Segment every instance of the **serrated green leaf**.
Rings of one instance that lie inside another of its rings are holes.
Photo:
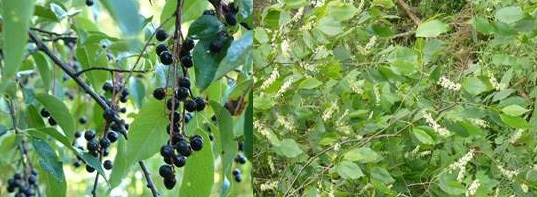
[[[125,152],[118,152],[113,169],[110,176],[110,182],[112,187],[117,187],[121,182],[121,181],[130,170],[131,167],[139,161],[149,158],[159,151],[160,147],[165,144],[168,137],[166,133],[166,125],[168,125],[169,121],[166,114],[165,104],[161,101],[152,98],[140,108],[140,113],[136,115],[129,129],[129,139],[127,142]]]
[[[30,26],[31,18],[33,16],[34,8],[34,0],[21,0],[17,1],[2,1],[2,19],[3,27],[2,31],[3,35],[2,46],[3,57],[4,63],[2,69],[2,81],[9,81],[13,79],[21,64],[22,64],[28,41],[28,30]]]
[[[65,135],[69,140],[74,138],[75,129],[74,120],[70,113],[68,108],[66,107],[64,103],[55,97],[47,94],[37,94],[36,99],[49,111],[51,115],[56,121],[61,128]]]
[[[420,24],[416,30],[416,37],[436,37],[443,33],[447,32],[451,29],[448,25],[443,22],[439,20],[432,20],[424,23]]]

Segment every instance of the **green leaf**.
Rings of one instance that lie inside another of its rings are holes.
[[[247,32],[241,37],[237,40],[233,41],[227,51],[226,56],[222,59],[214,77],[214,81],[219,79],[229,72],[239,67],[245,63],[246,59],[251,58],[252,53],[253,37],[253,31],[251,30]]]
[[[507,115],[505,114],[500,114],[500,117],[503,122],[509,126],[519,129],[525,129],[530,127],[530,124],[523,118],[516,116],[517,117]]]
[[[124,34],[130,36],[134,36],[138,34],[141,30],[143,21],[143,17],[139,15],[139,6],[137,1],[125,0],[102,0],[100,1],[108,11],[109,11],[111,15],[118,24],[119,27]]]
[[[330,1],[327,6],[327,10],[331,10],[330,11],[326,13],[331,16],[334,19],[340,21],[345,21],[351,19],[358,13],[358,9],[354,7],[352,3],[345,3],[338,1]]]
[[[459,182],[455,180],[455,178],[447,174],[442,174],[444,175],[440,175],[439,180],[439,185],[441,189],[442,190],[450,195],[454,195],[455,196],[463,194],[466,190],[463,185]]]
[[[323,84],[322,82],[314,78],[307,78],[301,82],[299,86],[299,89],[313,89]]]
[[[324,16],[326,17],[322,17],[317,24],[316,28],[328,36],[336,36],[342,32],[343,32],[343,25],[338,21],[332,17],[330,16]]]
[[[204,10],[206,10],[209,4],[208,1],[190,0],[185,0],[183,4],[182,17],[182,22],[184,23],[195,19],[201,16]],[[168,18],[172,16],[176,9],[177,1],[166,1],[166,4],[165,4],[160,16],[160,22],[163,22]],[[168,29],[172,27],[174,23],[174,19],[172,19],[162,28],[167,29]]]
[[[359,147],[361,148],[356,148],[350,150],[344,154],[344,159],[350,161],[357,161],[361,163],[373,163],[382,160],[382,156],[377,153],[373,150],[368,147]]]
[[[358,165],[352,162],[348,161],[342,161],[342,162],[337,165],[339,166],[336,166],[337,173],[343,178],[346,179],[357,179],[365,175],[363,173],[362,171]]]
[[[299,155],[303,153],[303,152],[300,148],[295,140],[290,138],[287,138],[283,140],[278,144],[273,147],[273,149],[277,154],[291,158],[297,157]]]
[[[197,19],[190,25],[188,33],[188,36],[193,38],[204,39],[212,37],[216,35],[223,30],[224,26],[215,16],[209,15],[203,15]]]
[[[525,15],[523,10],[518,6],[511,6],[509,7],[504,7],[497,10],[494,16],[498,21],[510,24],[514,23],[524,18]]]
[[[46,93],[47,92],[49,91],[51,86],[52,86],[52,73],[51,69],[47,60],[42,52],[38,52],[32,55],[35,61],[35,64],[41,77],[41,79],[45,88]]]
[[[49,111],[51,115],[56,121],[62,129],[65,135],[69,139],[73,139],[75,130],[74,120],[71,115],[68,108],[66,107],[64,103],[55,97],[47,94],[42,93],[36,95],[36,99]]]
[[[513,105],[515,104],[511,105],[510,105],[503,108],[502,109],[501,111],[510,116],[519,116],[529,111],[529,110],[522,107],[518,105]]]
[[[39,156],[38,161],[44,173],[40,174],[41,178],[45,180],[46,188],[46,194],[54,196],[65,196],[66,190],[66,182],[62,166],[62,163],[52,148],[44,141],[40,139],[36,138],[32,138],[31,142],[38,156]]]
[[[54,151],[46,142],[42,140],[37,138],[33,138],[32,140],[32,144],[34,148],[34,150],[38,153],[39,157],[39,162],[42,167],[46,172],[51,174],[56,180],[61,181],[65,181],[64,176],[62,164]]]
[[[144,84],[142,80],[141,79],[136,77],[132,77],[130,80],[130,88],[132,91],[132,95],[134,99],[136,106],[136,107],[140,108],[142,106],[142,102],[144,99],[146,93],[146,89]]]
[[[192,52],[193,57],[194,69],[195,73],[196,85],[200,90],[202,92],[212,83],[215,78],[216,71],[217,71],[221,61],[226,54],[226,50],[223,50],[218,53],[209,53],[211,43],[215,40],[217,36],[215,36],[209,39],[203,39],[198,42]],[[227,48],[231,42],[231,40],[227,39],[224,44],[223,49]]]
[[[16,1],[2,1],[2,21],[3,25],[2,34],[3,32],[2,49],[4,62],[2,70],[2,81],[9,81],[16,76],[15,75],[23,61],[28,41],[28,30],[30,26],[31,18],[33,16],[34,8],[34,0],[20,0]]]
[[[472,95],[475,96],[484,92],[492,89],[493,88],[482,80],[476,77],[470,77],[463,80],[462,86],[466,91],[467,92]]]
[[[416,37],[436,37],[443,33],[449,32],[450,28],[447,24],[439,20],[432,20],[424,23],[420,24],[416,30]]]
[[[284,0],[285,7],[290,9],[299,8],[308,4],[309,3],[305,0]]]
[[[210,101],[210,104],[217,118],[218,124],[218,128],[219,134],[215,137],[220,141],[219,145],[219,149],[222,153],[221,157],[222,159],[222,173],[223,171],[222,177],[226,177],[230,180],[234,180],[231,173],[231,169],[234,159],[237,154],[237,143],[234,139],[233,124],[233,119],[231,115],[227,109],[223,108],[221,104],[214,101]]]
[[[55,15],[59,20],[62,20],[66,15],[67,17],[67,12],[60,6],[55,3],[51,3],[50,6],[50,8]]]
[[[434,141],[430,135],[426,132],[420,129],[416,128],[415,127],[412,131],[412,133],[421,143],[426,144],[434,144]]]
[[[28,125],[31,128],[40,128],[45,127],[45,122],[44,124],[43,120],[35,106],[31,105],[29,105],[27,109]]]
[[[372,5],[377,6],[383,7],[387,9],[389,9],[395,6],[395,3],[394,5],[393,0],[373,0]]]
[[[494,26],[490,24],[488,20],[484,18],[476,16],[473,20],[473,25],[476,30],[481,33],[486,35],[494,33]]]
[[[248,106],[245,113],[244,130],[245,141],[244,142],[244,152],[246,156],[246,157],[251,159],[253,154],[253,103],[254,103],[253,96],[253,91],[250,91],[249,97],[249,101]]]
[[[208,137],[206,132],[199,128],[195,129],[195,134],[202,135],[203,139],[205,145],[201,151],[194,152],[192,156],[188,157],[186,164],[184,168],[184,173],[183,178],[181,182],[181,187],[178,196],[186,196],[192,194],[202,197],[211,196],[211,191],[213,187],[214,181],[214,159],[213,150],[211,144],[212,144]]]
[[[168,137],[166,134],[166,126],[169,122],[167,118],[165,106],[163,102],[151,98],[148,102],[144,104],[139,113],[134,119],[129,130],[129,139],[126,145],[126,150],[122,155],[120,151],[117,155],[116,154],[114,167],[110,176],[110,182],[113,187],[117,187],[121,182],[121,181],[130,170],[131,167],[139,161],[149,158],[159,151],[161,146],[166,143]]]
[[[375,167],[371,170],[370,174],[371,178],[380,182],[386,185],[387,185],[391,184],[395,182],[395,180],[390,174],[384,167]]]

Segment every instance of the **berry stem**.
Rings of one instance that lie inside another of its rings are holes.
[[[75,76],[79,76],[85,72],[95,70],[102,70],[112,72],[119,72],[121,73],[126,72],[141,73],[145,73],[149,71],[147,70],[131,70],[117,69],[105,67],[101,67],[95,66],[97,67],[92,67],[82,70],[81,71],[76,73]]]

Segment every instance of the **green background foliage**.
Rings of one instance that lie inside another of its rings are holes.
[[[260,196],[515,196],[533,196],[537,195],[536,162],[537,129],[536,86],[537,54],[535,48],[537,41],[536,5],[534,1],[433,1],[406,1],[409,10],[405,11],[399,1],[385,0],[359,1],[328,0],[323,1],[283,0],[269,4],[261,4],[256,19],[254,61],[255,72],[254,115],[255,141],[254,176],[255,193]],[[420,19],[415,22],[408,17],[408,11]]]

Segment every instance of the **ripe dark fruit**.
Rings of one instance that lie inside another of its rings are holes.
[[[120,108],[120,110],[121,113],[126,113],[127,111],[128,110],[124,107]]]
[[[183,56],[181,59],[181,63],[184,67],[189,68],[191,68],[193,66],[193,62],[192,57],[191,55],[185,55],[187,56]]]
[[[84,134],[84,138],[88,141],[89,141],[95,138],[96,133],[94,132],[96,131],[90,130],[86,131]]]
[[[86,165],[86,171],[90,173],[94,172],[96,170],[94,168],[88,165]]]
[[[234,180],[237,182],[241,182],[242,180],[242,178],[240,174],[236,176],[234,176]]]
[[[57,123],[54,118],[50,117],[49,116],[48,123],[52,126],[53,126],[57,124]]]
[[[159,55],[161,63],[165,65],[169,65],[173,63],[173,58],[172,54],[168,51],[165,51],[163,52]]]
[[[117,141],[119,137],[118,133],[113,131],[109,131],[111,132],[108,132],[107,137],[110,142],[113,143]]]
[[[193,49],[195,44],[194,45],[194,41],[190,38],[187,38],[184,42],[182,46],[182,50],[189,51]]]
[[[180,87],[177,91],[175,96],[178,100],[183,101],[187,98],[188,98],[189,94],[189,89],[185,87]]]
[[[85,2],[87,6],[91,6],[95,3],[94,2],[93,0],[86,0],[86,2]]]
[[[161,147],[160,152],[161,156],[163,156],[165,158],[169,158],[174,156],[174,150],[172,146],[168,145],[165,145]]]
[[[184,118],[185,118],[185,123],[188,123],[193,117],[191,113],[187,113]]]
[[[165,33],[167,32],[161,29],[159,29],[156,31],[156,35],[155,36],[157,40],[162,42],[163,41],[167,39],[168,35],[169,34]]]
[[[37,184],[37,179],[35,175],[30,175],[28,178],[28,180],[29,184],[34,185],[36,182]]]
[[[157,88],[153,91],[153,95],[155,99],[160,100],[162,100],[165,96],[165,89],[161,87],[158,88]]]
[[[156,51],[157,55],[160,55],[162,52],[167,51],[169,50],[167,46],[164,44],[159,44],[158,46],[157,44]]]
[[[166,179],[170,179],[175,177],[172,167],[173,166],[167,165],[163,165],[159,168],[159,172],[160,176]]]
[[[180,113],[176,111],[175,111],[172,113],[170,113],[170,120],[172,120],[172,115],[173,113],[173,121],[174,123],[179,122],[180,118]],[[175,132],[177,132],[176,130]]]
[[[41,116],[45,118],[49,117],[50,115],[50,114],[44,107],[40,112]]]
[[[193,100],[190,100],[186,101],[184,105],[185,105],[185,109],[189,112],[193,112],[196,111],[197,107],[197,105],[195,101]]]
[[[106,148],[110,147],[111,142],[110,141],[107,137],[103,138],[102,138],[99,143],[100,143],[100,145],[102,149],[106,149]]]
[[[243,151],[244,149],[244,143],[242,142],[238,142],[238,151]]]
[[[111,83],[107,82],[106,81],[103,85],[102,89],[105,91],[110,92],[112,92],[113,88],[113,85]]]
[[[174,133],[179,133],[180,128],[178,124],[176,123],[174,123],[173,130]],[[170,128],[171,130],[170,125],[171,124],[167,125],[167,133],[170,134]]]
[[[111,109],[108,109],[104,111],[103,116],[103,117],[105,120],[110,122],[114,120],[115,116],[115,111]]]
[[[79,123],[82,124],[86,124],[87,122],[87,118],[83,116],[84,117],[80,117],[79,119]]]
[[[192,150],[197,151],[201,150],[203,147],[203,139],[200,135],[196,135],[192,137],[191,136],[190,143]]]
[[[173,162],[175,166],[181,168],[179,167],[183,167],[186,163],[186,158],[184,156],[180,155],[176,156],[175,156],[173,160]]]
[[[126,103],[128,101],[128,97],[127,96],[123,96],[120,98],[120,102],[122,103]]]
[[[190,80],[188,79],[190,78],[183,77],[178,80],[178,85],[181,87],[190,88],[191,84]]]
[[[88,151],[93,152],[97,151],[98,147],[98,145],[97,140],[93,139],[93,140],[87,142],[87,147]]]
[[[168,110],[173,111],[177,109],[180,102],[180,101],[175,98],[171,98],[170,100],[169,98],[166,105]]]
[[[172,179],[164,179],[164,183],[165,187],[169,190],[173,189],[174,185],[175,187],[176,182],[175,178],[170,178]]]
[[[232,172],[233,176],[241,175],[240,174],[240,173],[239,169],[234,169]]]
[[[240,155],[237,155],[236,159],[235,157],[235,162],[239,163],[240,164],[245,164],[246,162],[246,158],[243,156],[239,154]]]
[[[74,136],[76,137],[74,138],[79,138],[83,135],[82,134],[80,131],[76,131],[78,132],[75,132]]]
[[[213,10],[205,10],[203,13],[203,15],[215,15],[215,11]]]
[[[196,97],[195,99],[194,97],[194,101],[196,104],[196,110],[199,111],[203,111],[206,105],[206,103],[204,99],[200,97]]]
[[[217,53],[221,51],[223,47],[223,45],[222,41],[216,40],[210,44],[210,51],[213,53]]]
[[[186,140],[182,140],[184,141],[178,141],[180,142],[176,143],[175,147],[177,151],[177,152],[186,157],[190,156],[192,152],[192,150],[190,146]]]
[[[227,14],[225,14],[225,20],[228,25],[235,26],[237,23],[237,19],[235,14],[229,13]]]
[[[113,165],[112,161],[108,160],[105,160],[103,163],[103,167],[108,170],[112,169]]]

